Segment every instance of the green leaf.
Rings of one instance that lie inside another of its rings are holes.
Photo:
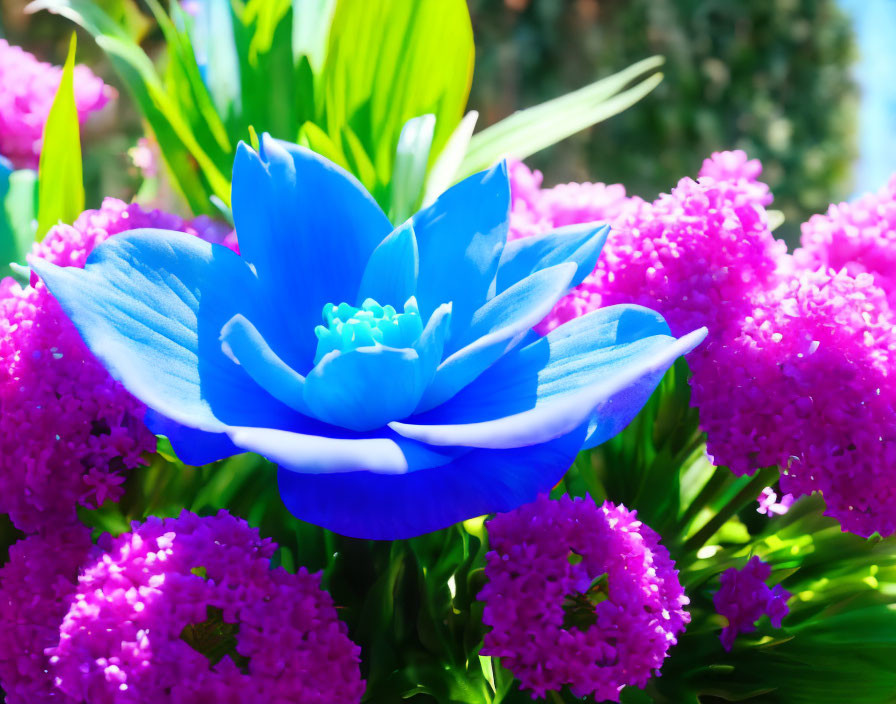
[[[196,63],[203,67],[205,81],[218,114],[224,121],[242,113],[240,82],[240,64],[235,41],[231,4],[229,0],[206,0],[198,4],[198,11],[192,21],[176,2],[172,7],[172,15],[186,25],[192,42],[192,47],[186,47],[196,55]]]
[[[471,111],[466,114],[450,137],[444,148],[435,160],[427,180],[423,205],[427,205],[433,202],[439,195],[456,182],[456,177],[469,146],[478,117],[478,111]]]
[[[391,180],[399,137],[408,120],[426,114],[435,114],[436,123],[432,144],[432,155],[438,154],[460,121],[470,88],[473,66],[473,35],[466,3],[462,0],[440,0],[436,2],[408,2],[404,0],[337,0],[321,82],[323,106],[317,122],[332,136],[339,135],[347,125],[357,136],[374,164],[378,183],[385,184]],[[364,183],[373,192],[376,184]]]
[[[274,42],[274,36],[280,23],[290,8],[290,0],[249,0],[246,6],[244,21],[247,25],[255,23],[255,32],[249,50],[250,61],[256,61],[259,55],[270,51]]]
[[[306,122],[301,128],[299,132],[298,143],[342,166],[348,169],[348,164],[346,156],[342,148],[337,143],[333,141],[329,135],[313,122]]]
[[[73,34],[60,83],[45,125],[38,174],[38,224],[36,238],[39,242],[50,228],[60,222],[72,223],[84,209],[84,192],[82,171],[79,122],[73,84],[77,35]]]
[[[207,124],[198,119],[194,123],[204,131],[198,135],[194,133],[189,120],[195,115],[193,106],[186,106],[186,114],[170,95],[158,75],[152,62],[142,49],[135,43],[128,30],[119,25],[90,0],[33,0],[26,8],[27,13],[46,10],[63,16],[81,26],[93,36],[99,46],[105,51],[116,70],[131,93],[160,145],[160,150],[175,184],[180,190],[194,212],[215,213],[208,196],[213,194],[228,204],[230,196],[230,182],[215,163],[225,158]]]
[[[509,157],[521,159],[556,143],[584,129],[623,111],[651,92],[662,81],[662,74],[654,73],[636,85],[622,92],[623,88],[634,80],[659,67],[665,60],[661,57],[652,57],[634,64],[626,69],[575,91],[542,104],[515,113],[472,137],[469,150],[460,169],[460,178],[490,167],[501,158]]]
[[[31,246],[36,232],[37,202],[37,174],[32,170],[19,170],[0,174],[0,279],[13,273],[8,264],[13,263],[21,263]]]
[[[292,38],[292,45],[294,60],[297,65],[302,57],[307,57],[310,67],[315,74],[319,72],[323,65],[326,55],[329,30],[336,4],[336,0],[292,0],[293,15]]]
[[[435,116],[430,114],[413,118],[406,123],[400,135],[391,187],[391,205],[389,216],[393,223],[401,223],[416,211],[421,199],[436,122]]]

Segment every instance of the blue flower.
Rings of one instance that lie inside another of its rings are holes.
[[[396,229],[355,178],[315,153],[265,136],[260,154],[241,143],[233,170],[233,208],[241,254],[177,232],[137,230],[109,239],[93,251],[84,269],[60,268],[38,259],[30,262],[74,322],[88,346],[122,384],[148,407],[147,424],[170,441],[185,463],[201,464],[243,451],[258,452],[277,464],[280,495],[294,516],[350,536],[385,539],[410,537],[490,512],[511,510],[552,488],[578,452],[614,436],[635,416],[672,362],[703,340],[704,328],[676,340],[659,314],[637,306],[614,306],[579,317],[541,338],[531,331],[560,298],[592,271],[609,228],[599,225],[575,226],[539,237],[508,242],[509,185],[504,164],[464,180]]]

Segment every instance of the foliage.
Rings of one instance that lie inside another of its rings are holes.
[[[841,532],[835,521],[822,516],[822,502],[816,497],[800,500],[786,516],[770,519],[756,513],[756,497],[762,487],[775,481],[777,470],[763,470],[753,477],[734,477],[727,468],[710,465],[689,399],[687,364],[679,360],[636,420],[620,436],[589,452],[583,453],[554,492],[605,498],[637,508],[639,517],[660,532],[677,565],[691,605],[692,622],[662,669],[645,690],[624,689],[623,702],[702,703],[725,701],[838,704],[845,700],[881,704],[896,690],[896,674],[890,664],[896,654],[896,589],[896,542],[864,539]],[[362,653],[368,688],[365,701],[380,704],[406,700],[414,704],[521,704],[532,701],[497,660],[478,656],[484,629],[476,596],[482,587],[487,534],[482,517],[410,540],[386,542],[348,539],[291,518],[277,498],[274,465],[244,454],[201,469],[181,465],[163,439],[153,464],[130,475],[124,500],[81,515],[91,526],[117,534],[128,529],[129,521],[150,515],[175,516],[183,506],[206,515],[226,506],[281,544],[277,560],[290,570],[300,565],[323,572],[323,578]],[[783,629],[775,629],[763,618],[756,633],[740,636],[733,650],[726,654],[718,638],[723,623],[710,602],[722,570],[744,564],[753,553],[773,565],[772,582],[780,582],[795,595]],[[578,702],[568,691],[552,701]]]
[[[607,72],[610,68],[653,53],[666,56],[666,80],[638,109],[542,154],[531,163],[546,172],[547,183],[587,179],[624,183],[629,192],[652,198],[668,189],[683,174],[697,173],[702,158],[715,150],[741,148],[764,163],[764,175],[787,219],[780,233],[792,243],[798,233],[797,224],[848,193],[855,129],[855,91],[847,71],[854,52],[850,26],[834,0],[755,0],[747,3],[704,0],[591,0],[582,2],[470,0],[479,54],[471,102],[488,124],[520,104],[533,104]]]
[[[435,165],[446,144],[466,150],[465,139],[450,139],[461,124],[473,71],[473,37],[464,0],[422,3],[344,0],[208,0],[194,19],[175,2],[167,13],[158,0],[146,0],[167,47],[165,66],[159,69],[140,46],[133,0],[111,0],[101,5],[89,0],[33,0],[29,11],[49,10],[76,22],[94,36],[127,86],[159,144],[170,174],[194,213],[214,213],[230,206],[229,176],[236,143],[249,137],[249,128],[308,146],[352,171],[390,214],[399,219],[411,213],[423,200],[426,183],[419,179],[410,193],[405,183],[397,210],[392,205],[393,171],[400,160],[401,136],[408,121],[431,113],[435,119],[426,172]],[[507,152],[522,157],[624,109],[651,91],[658,81],[652,60],[534,114],[523,114],[494,127],[468,144],[478,158],[464,165],[462,156],[443,161],[438,186],[440,190]],[[532,141],[532,128],[520,130],[537,117],[539,137]],[[444,174],[445,165],[459,164],[453,173]]]
[[[38,221],[36,237],[38,241],[58,222],[72,223],[84,209],[84,193],[81,157],[79,120],[75,101],[73,81],[76,49],[76,36],[73,35],[59,88],[45,125],[38,177]]]

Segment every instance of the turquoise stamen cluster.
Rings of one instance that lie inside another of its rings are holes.
[[[410,347],[419,337],[424,329],[415,298],[411,297],[404,305],[404,312],[398,313],[392,305],[381,306],[371,298],[365,299],[359,309],[344,302],[338,305],[329,302],[324,306],[322,315],[326,324],[315,327],[318,344],[314,360],[315,365],[328,353],[334,350],[346,352],[362,347],[382,345],[397,348]]]

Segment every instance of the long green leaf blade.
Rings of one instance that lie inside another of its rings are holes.
[[[109,57],[114,67],[133,96],[159,143],[162,154],[174,180],[194,212],[216,213],[208,200],[212,193],[225,202],[230,202],[230,182],[203,148],[191,128],[189,122],[168,94],[149,57],[134,41],[129,32],[105,14],[101,8],[88,0],[33,0],[25,9],[30,13],[45,10],[65,17],[88,31]]]
[[[76,46],[76,35],[73,34],[59,87],[45,125],[38,174],[38,224],[36,240],[40,241],[50,228],[60,222],[72,223],[84,209],[84,194],[78,113],[74,93],[74,73]]]
[[[458,176],[463,177],[489,167],[501,158],[508,157],[522,159],[628,108],[653,90],[662,81],[662,74],[655,73],[627,90],[620,92],[628,83],[663,64],[663,57],[652,57],[641,61],[613,75],[584,87],[574,92],[533,107],[519,111],[473,136]]]
[[[426,114],[435,114],[436,124],[431,153],[438,154],[461,119],[470,88],[473,65],[473,36],[468,9],[464,0],[428,0],[420,3],[403,0],[337,0],[321,82],[322,110],[317,121],[334,139],[347,125],[357,136],[375,165],[377,184],[365,183],[372,191],[386,192],[382,189],[391,179],[400,134],[408,120]]]

